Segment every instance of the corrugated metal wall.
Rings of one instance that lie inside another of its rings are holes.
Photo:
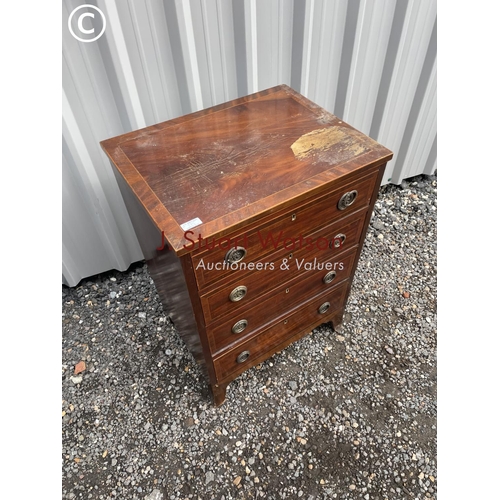
[[[106,18],[105,30],[99,39],[87,43],[74,39],[67,24],[71,12],[85,2],[65,0],[63,7],[63,282],[74,287],[82,278],[112,269],[125,270],[131,263],[143,259],[108,160],[100,149],[98,141],[283,83],[287,84],[394,151],[394,158],[387,167],[384,182],[399,183],[405,178],[422,173],[432,174],[436,165],[436,0],[111,0],[87,2],[99,8]],[[81,13],[93,12],[95,17],[82,20],[80,27],[99,33],[104,26],[93,8],[83,7],[72,18],[73,30],[79,29],[76,20]]]

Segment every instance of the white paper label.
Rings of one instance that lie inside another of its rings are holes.
[[[202,222],[198,217],[191,220],[180,225],[181,228],[185,231],[186,231],[203,223]]]

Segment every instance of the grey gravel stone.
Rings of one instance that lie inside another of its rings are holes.
[[[144,500],[163,500],[163,494],[158,489],[154,489],[150,494],[144,497]]]

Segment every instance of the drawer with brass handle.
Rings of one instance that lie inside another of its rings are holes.
[[[292,251],[284,250],[276,252],[265,259],[266,268],[249,272],[245,270],[232,272],[219,287],[212,287],[200,297],[206,324],[208,325],[226,315],[231,314],[257,300],[271,288],[275,288],[307,271],[308,263],[330,261],[349,249],[358,244],[366,215],[364,211],[355,213],[348,217],[323,228],[311,235],[311,240],[321,243],[310,248],[305,243],[302,247]],[[240,287],[245,288],[244,293]]]
[[[230,275],[234,269],[239,269],[238,263],[255,262],[276,251],[290,246],[295,242],[302,240],[311,235],[313,231],[325,225],[325,221],[330,223],[355,211],[367,208],[376,178],[376,172],[340,188],[333,193],[310,202],[287,210],[283,215],[278,216],[267,224],[233,235],[229,235],[219,239],[211,238],[205,238],[194,229],[190,238],[194,241],[199,241],[200,235],[202,239],[202,249],[193,252],[193,263],[199,288],[203,288]],[[354,197],[348,197],[355,185],[358,194]]]
[[[356,254],[357,246],[339,255],[337,258],[321,262],[309,262],[319,268],[305,271],[301,275],[274,288],[268,287],[267,293],[260,296],[258,300],[251,303],[219,318],[213,323],[207,326],[207,334],[212,352],[218,352],[257,333],[268,324],[291,309],[297,304],[308,300],[319,293],[324,292],[336,286],[350,275]],[[272,274],[267,281],[272,282]],[[332,266],[325,267],[328,263]]]
[[[263,360],[262,355],[270,350],[274,350],[293,336],[309,333],[314,327],[330,320],[331,316],[338,313],[343,306],[348,286],[347,281],[343,284],[320,295],[312,298],[306,303],[281,316],[277,322],[262,331],[257,335],[216,357],[214,364],[218,380],[222,382],[235,374],[245,370],[247,364],[254,364]]]

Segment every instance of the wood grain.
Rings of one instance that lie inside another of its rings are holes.
[[[203,223],[197,227],[205,237],[223,235],[272,212],[276,207],[292,200],[296,203],[301,200],[316,195],[321,188],[364,166],[383,163],[392,157],[392,153],[374,141],[312,103],[284,85],[200,112],[101,142],[102,147],[132,188],[178,256],[186,253],[184,231],[180,225],[198,217]]]

